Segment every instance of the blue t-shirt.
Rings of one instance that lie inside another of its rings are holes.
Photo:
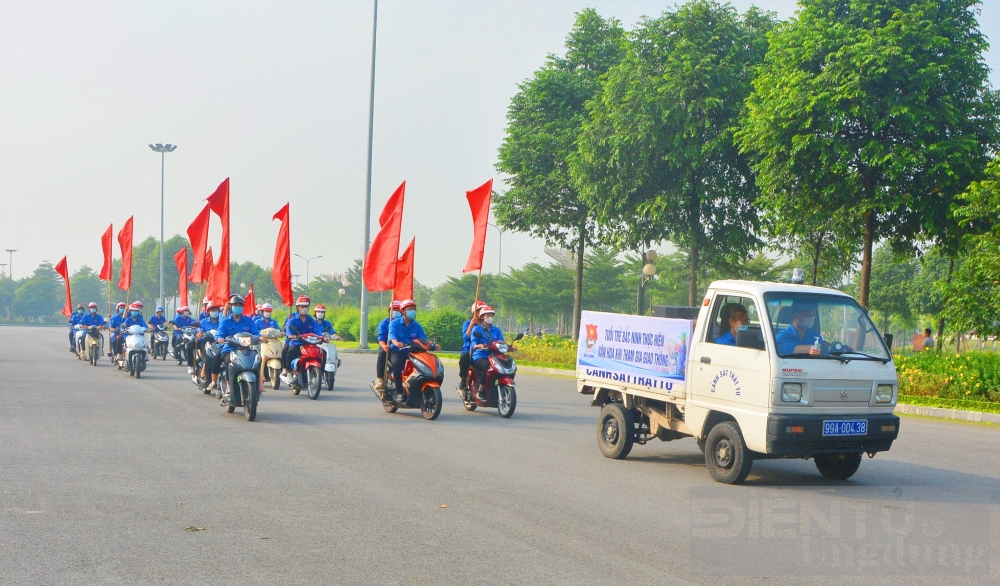
[[[228,316],[221,320],[218,326],[217,338],[221,339],[230,337],[238,333],[246,332],[259,337],[260,332],[256,323],[248,317],[243,317],[237,322],[234,316]],[[228,343],[222,345],[220,353],[223,354],[230,352],[232,349]]]
[[[137,325],[141,326],[144,328],[148,329],[148,325],[141,314],[134,317],[130,315],[123,320],[121,327],[126,330],[131,327]]]
[[[110,319],[110,323],[109,325],[110,329],[117,331],[121,325],[125,318],[122,314],[116,314]]]
[[[149,326],[163,326],[167,320],[163,317],[155,314],[148,320]]]
[[[173,323],[176,328],[183,328],[190,327],[196,325],[195,321],[192,317],[180,315],[174,319],[172,323]]]
[[[801,338],[800,338],[793,324],[775,335],[777,347],[777,351],[779,355],[789,355],[795,353],[795,347],[801,345],[807,345],[812,346],[818,337],[822,343],[822,336],[814,330],[808,329]]]
[[[83,314],[78,312],[74,312],[69,319],[69,328],[72,329],[77,325],[80,324],[82,317],[83,319]]]
[[[736,346],[736,340],[731,331],[727,331],[726,333],[720,336],[715,339],[715,343],[718,344],[733,346]]]
[[[264,318],[262,315],[254,320],[260,330],[268,329],[269,328],[280,329],[277,321],[272,318]]]
[[[472,329],[471,336],[471,345],[489,344],[495,341],[505,341],[501,330],[497,325],[493,325],[487,330],[481,325],[477,325]],[[483,358],[489,358],[490,354],[489,349],[474,349],[472,356],[473,361]]]
[[[468,334],[469,327],[471,323],[471,319],[465,321],[462,326],[462,336],[463,344],[461,350],[463,354],[470,352],[471,340]]]
[[[426,335],[421,325],[415,320],[411,321],[410,325],[406,325],[403,317],[390,321],[388,338],[390,343],[390,353],[395,352],[407,352],[409,343],[416,339],[426,338]],[[403,350],[398,348],[391,342],[395,340],[401,342],[404,346]]]
[[[377,328],[377,342],[388,342],[389,327],[390,323],[390,319],[387,317],[380,322]]]
[[[217,319],[213,321],[211,317],[206,317],[200,321],[199,325],[198,330],[204,333],[208,333],[212,330],[217,330],[220,326],[220,320]]]
[[[307,315],[304,319],[297,312],[286,322],[285,331],[286,335],[292,335],[299,336],[310,333],[314,333],[318,335],[323,335],[322,329],[313,317]],[[299,346],[303,343],[299,340],[295,339],[288,342],[289,347]]]
[[[316,319],[317,323],[322,335],[323,334],[329,335],[333,336],[336,332],[334,328],[332,323],[325,319],[321,320]]]
[[[83,317],[80,321],[81,325],[88,327],[95,326],[101,327],[106,325],[104,318],[98,313],[92,314],[94,315],[88,314],[83,316]]]

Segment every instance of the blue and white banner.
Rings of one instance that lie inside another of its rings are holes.
[[[578,343],[577,372],[588,377],[641,386],[670,393],[683,389],[693,324],[691,320],[661,318],[588,311],[583,311],[581,319],[581,325]]]

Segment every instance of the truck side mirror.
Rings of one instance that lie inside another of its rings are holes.
[[[737,331],[736,347],[751,348],[760,350],[764,350],[764,345],[761,332],[754,330],[747,329]]]

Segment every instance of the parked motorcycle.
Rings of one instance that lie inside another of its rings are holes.
[[[86,348],[85,353],[85,357],[92,366],[96,366],[103,351],[104,337],[97,325],[88,327],[84,335],[83,346]]]
[[[146,328],[139,325],[134,325],[129,327],[125,334],[124,347],[124,352],[117,357],[117,363],[119,370],[127,370],[130,375],[138,379],[146,368],[148,351],[148,344],[145,336]]]
[[[173,348],[173,357],[177,362],[178,365],[183,365],[186,360],[185,352],[188,343],[196,337],[196,329],[190,326],[184,328],[181,330],[175,330],[176,343]]]
[[[440,360],[432,351],[437,345],[425,339],[416,339],[409,344],[408,359],[403,371],[403,393],[397,393],[394,378],[387,369],[384,392],[376,389],[375,383],[371,382],[371,388],[376,397],[380,399],[386,412],[393,413],[400,409],[419,409],[426,420],[434,420],[439,416],[442,405],[441,385],[444,377],[443,365]]]
[[[289,385],[293,394],[297,395],[305,388],[310,399],[315,400],[319,397],[323,382],[323,352],[321,346],[323,338],[315,334],[309,333],[298,337],[301,342],[300,357],[293,360],[290,365],[292,372]]]
[[[245,332],[241,332],[226,340],[220,340],[219,343],[228,342],[232,350],[225,355],[225,362],[219,378],[219,386],[223,406],[227,408],[227,413],[233,413],[237,407],[232,404],[234,395],[239,397],[243,410],[245,419],[250,422],[255,421],[259,399],[259,390],[257,374],[261,366],[261,356],[255,344],[259,341],[257,337]],[[236,388],[230,388],[228,370],[231,365],[234,369]]]
[[[513,358],[507,354],[512,348],[502,341],[494,341],[487,346],[490,352],[489,365],[485,377],[486,381],[485,388],[478,394],[473,391],[478,383],[474,370],[470,368],[467,377],[465,388],[458,386],[457,391],[463,402],[464,408],[468,411],[475,411],[477,407],[497,408],[500,415],[505,418],[511,418],[516,408],[516,394],[514,378],[517,369]],[[514,340],[515,342],[523,338],[523,333],[518,333]]]
[[[275,328],[266,328],[261,331],[260,342],[261,365],[260,378],[263,382],[270,382],[272,390],[280,390],[282,364],[281,360],[283,349],[283,344],[280,339],[285,336],[281,331]]]
[[[339,358],[337,348],[332,342],[321,343],[321,347],[326,353],[326,360],[323,373],[323,378],[328,390],[332,391],[334,387],[337,371],[340,366],[341,362]]]
[[[159,358],[164,361],[167,359],[169,342],[169,336],[165,329],[158,326],[154,326],[150,333],[150,342],[152,359]]]

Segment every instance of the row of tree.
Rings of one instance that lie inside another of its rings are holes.
[[[499,152],[498,170],[508,175],[508,190],[495,197],[495,212],[501,227],[532,234],[576,253],[575,314],[583,307],[588,246],[601,245],[640,252],[658,242],[671,241],[686,259],[687,304],[694,304],[709,272],[739,274],[769,249],[809,260],[817,282],[840,283],[860,258],[856,294],[863,307],[871,304],[875,244],[886,241],[895,253],[910,258],[933,246],[951,268],[980,223],[968,218],[963,193],[983,175],[1000,141],[1000,99],[990,86],[984,56],[988,43],[979,28],[975,0],[801,0],[795,16],[784,22],[754,7],[741,14],[730,5],[707,0],[693,0],[624,30],[618,21],[587,10],[579,13],[562,56],[550,55],[510,102],[507,133]]]

